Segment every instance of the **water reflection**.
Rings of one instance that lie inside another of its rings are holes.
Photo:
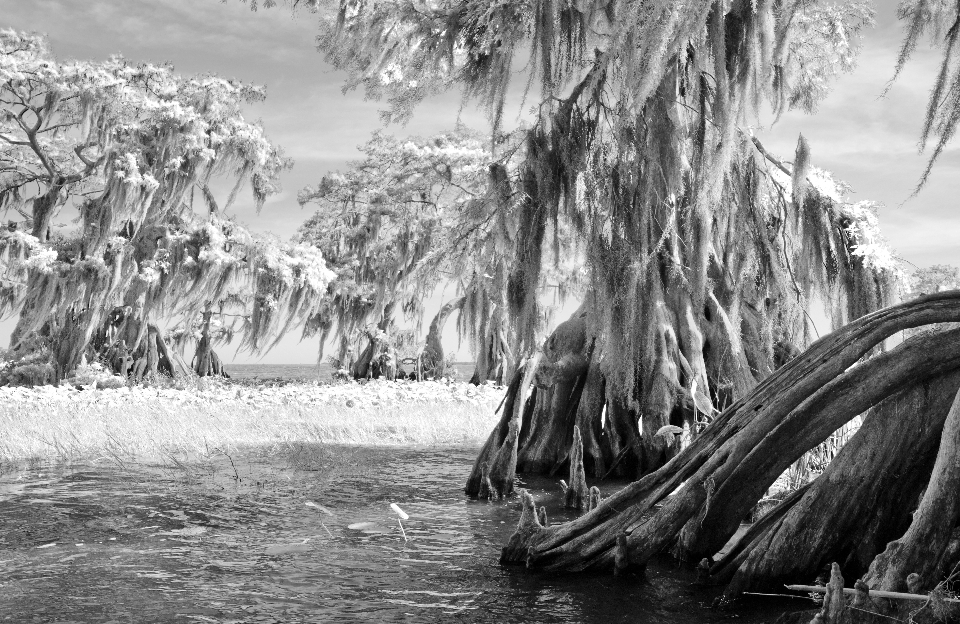
[[[516,523],[519,504],[467,501],[459,494],[475,449],[349,449],[302,447],[280,454],[222,455],[189,464],[34,469],[0,475],[0,620],[16,622],[346,622],[366,621],[443,622],[668,622],[769,621],[782,606],[751,602],[744,611],[719,613],[706,607],[712,597],[691,589],[689,575],[668,565],[651,566],[645,579],[546,575],[499,567],[498,552]],[[526,484],[554,522],[571,515],[558,507],[561,493],[554,480],[532,480]],[[405,542],[390,502],[397,502],[411,518],[404,520]]]

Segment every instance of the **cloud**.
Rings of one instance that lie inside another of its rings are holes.
[[[137,60],[174,61],[188,71],[204,71],[195,61],[216,59],[217,63],[230,65],[229,58],[233,57],[247,62],[233,64],[238,71],[248,66],[251,59],[261,59],[257,64],[288,61],[298,58],[302,49],[312,47],[316,31],[316,18],[307,12],[293,14],[288,10],[251,12],[248,6],[236,0],[223,3],[212,0],[153,0],[139,3],[117,0],[96,0],[79,3],[68,0],[35,0],[31,2],[18,2],[5,8],[4,21],[14,27],[47,32],[62,55],[96,58],[120,51]]]

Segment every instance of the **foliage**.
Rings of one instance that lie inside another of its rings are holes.
[[[48,346],[36,336],[32,336],[13,348],[0,352],[0,386],[28,386],[49,384],[57,381],[56,369]]]
[[[492,155],[489,143],[464,127],[426,139],[414,138],[402,140],[378,132],[361,149],[365,158],[352,164],[346,172],[326,175],[318,186],[305,189],[299,195],[301,204],[316,204],[321,208],[300,228],[299,239],[318,245],[337,275],[329,305],[309,328],[319,330],[323,339],[334,330],[340,339],[339,362],[352,338],[361,330],[393,332],[383,317],[396,307],[421,323],[423,301],[439,284],[453,281],[459,293],[466,295],[461,314],[460,334],[469,338],[476,351],[498,339],[497,355],[507,343],[505,315],[507,278],[515,246],[519,198],[510,181],[519,152],[515,136],[502,136],[495,146],[499,155]]]
[[[670,385],[729,385],[743,389],[774,367],[774,343],[810,340],[810,297],[832,300],[831,319],[835,325],[888,301],[899,276],[883,246],[846,228],[865,220],[862,207],[842,207],[842,193],[823,194],[808,177],[809,148],[801,138],[793,171],[765,151],[747,126],[765,99],[778,112],[794,107],[813,112],[835,74],[854,68],[861,30],[872,23],[872,11],[865,2],[819,2],[679,5],[652,0],[630,3],[492,2],[488,0],[366,3],[346,0],[337,4],[321,3],[320,49],[335,66],[348,72],[347,88],[363,87],[369,97],[389,101],[388,119],[404,120],[424,97],[455,87],[487,104],[497,134],[515,61],[526,57],[531,86],[539,86],[537,121],[525,134],[511,190],[517,222],[504,305],[496,309],[517,334],[503,337],[518,355],[537,345],[545,251],[563,231],[582,243],[588,254],[585,273],[599,318],[594,329],[603,337],[616,336],[602,356],[611,394],[622,398],[647,395],[665,366],[682,372]],[[706,367],[747,368],[751,373],[730,381],[731,370],[707,374],[700,363],[704,320],[682,309],[704,309],[714,302],[729,335],[721,340],[738,363],[707,363]],[[661,400],[626,401],[642,412],[662,412]],[[770,162],[796,182],[796,195],[776,176]],[[731,234],[753,233],[746,249],[736,249]],[[737,356],[741,342],[756,352]]]
[[[90,387],[96,389],[113,389],[127,386],[127,379],[115,375],[108,369],[98,362],[90,363],[81,360],[81,363],[74,372],[73,376],[65,380],[65,382],[76,387]]]
[[[913,272],[911,290],[913,294],[917,295],[950,290],[960,289],[960,268],[950,265],[939,264],[924,268],[918,268]]]
[[[347,0],[323,19],[319,47],[335,65],[350,72],[348,87],[363,86],[370,98],[389,100],[393,119],[406,119],[417,102],[455,84],[464,88],[466,97],[479,96],[498,120],[517,55],[528,54],[534,80],[539,79],[543,101],[559,95],[589,72],[591,86],[616,90],[613,100],[640,107],[654,94],[657,83],[676,64],[694,63],[711,72],[718,92],[726,89],[720,78],[731,77],[741,89],[773,95],[777,104],[812,108],[825,93],[825,84],[834,73],[853,68],[859,30],[872,22],[872,10],[864,2],[828,3],[757,3],[745,8],[702,2],[689,6],[653,1],[616,4],[605,0],[572,3],[463,1],[444,0],[418,4],[398,1],[369,3]],[[731,60],[741,57],[731,69],[704,66],[729,55]]]
[[[920,149],[924,150],[935,136],[936,144],[915,190],[915,195],[924,186],[932,171],[932,167],[955,134],[960,117],[960,48],[960,8],[957,4],[938,0],[905,0],[898,6],[898,15],[906,24],[907,32],[900,50],[894,79],[900,74],[922,37],[929,33],[934,42],[943,49],[943,60],[929,99],[920,141]]]
[[[577,406],[577,418],[608,434],[590,443],[594,467],[625,456],[621,447],[638,438],[640,448],[617,470],[645,472],[663,463],[654,433],[664,426],[710,420],[818,336],[813,314],[826,317],[828,331],[894,300],[902,274],[880,236],[870,205],[846,203],[844,186],[813,166],[810,145],[801,136],[791,166],[766,151],[751,127],[764,101],[778,113],[793,107],[813,111],[835,75],[853,67],[861,29],[872,21],[872,12],[863,2],[739,3],[704,2],[681,5],[659,2],[498,3],[472,0],[463,2],[341,2],[336,16],[327,16],[318,45],[336,67],[349,71],[348,87],[363,87],[369,97],[387,99],[391,118],[404,120],[423,97],[455,86],[486,104],[497,133],[514,61],[524,56],[540,97],[533,126],[525,130],[514,171],[507,177],[516,221],[501,313],[512,332],[503,339],[518,358],[540,348],[541,296],[548,250],[560,248],[565,235],[584,249],[589,354],[559,353],[545,367],[585,356],[600,374],[589,376],[584,396],[605,398]],[[569,440],[569,431],[533,424],[517,453],[525,468],[553,467],[566,450],[547,440]],[[538,392],[532,422],[566,422],[575,409],[552,397],[568,389],[557,384],[551,392]]]
[[[172,316],[177,315],[195,323],[209,302],[216,307],[222,329],[217,337],[228,341],[239,332],[243,335],[241,347],[255,352],[271,347],[292,326],[302,323],[324,303],[328,285],[335,275],[327,268],[321,250],[310,245],[280,242],[271,236],[254,234],[232,220],[212,216],[194,218],[171,236],[170,258],[182,268],[165,283],[168,299],[159,309]]]
[[[211,76],[181,77],[171,67],[131,63],[117,56],[104,62],[58,61],[41,36],[7,30],[0,32],[0,207],[21,214],[0,236],[0,313],[22,313],[11,341],[15,350],[33,334],[48,345],[59,376],[76,367],[88,347],[104,348],[123,339],[130,350],[142,349],[148,320],[155,311],[188,312],[217,297],[240,278],[252,284],[255,292],[244,344],[255,351],[269,345],[268,338],[309,314],[324,293],[329,276],[316,249],[280,245],[254,237],[222,217],[210,186],[212,179],[228,175],[237,180],[224,205],[228,207],[248,180],[258,209],[279,189],[277,174],[292,163],[267,140],[260,126],[243,120],[242,105],[263,99],[265,89]],[[67,207],[78,210],[78,227],[61,231],[51,230],[58,212]],[[194,199],[198,194],[210,215],[194,212]]]
[[[346,173],[335,173],[325,176],[319,185],[302,190],[298,198],[301,205],[316,204],[321,208],[300,227],[299,238],[319,246],[337,275],[334,292],[337,320],[347,334],[371,319],[379,321],[384,308],[391,302],[399,302],[404,311],[416,312],[422,292],[432,290],[438,281],[438,273],[418,271],[419,265],[452,235],[449,214],[482,192],[487,155],[483,140],[466,133],[441,135],[430,141],[415,139],[402,141],[377,132],[361,149],[364,160],[352,163]],[[450,266],[443,257],[439,268],[446,271]],[[408,289],[397,291],[402,284],[411,284]]]

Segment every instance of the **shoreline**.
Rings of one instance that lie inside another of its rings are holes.
[[[0,387],[0,429],[6,433],[0,441],[0,465],[34,462],[79,462],[87,460],[106,460],[120,463],[156,460],[179,461],[180,456],[207,456],[212,453],[253,448],[278,451],[299,444],[321,444],[387,446],[482,444],[497,421],[496,411],[506,388],[489,385],[479,387],[459,382],[390,382],[377,380],[366,383],[255,385],[200,379],[192,389],[149,386],[79,390],[72,386]]]

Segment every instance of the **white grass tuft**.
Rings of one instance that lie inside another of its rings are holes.
[[[504,392],[502,388],[438,382],[379,382],[322,386],[313,384],[289,385],[273,388],[254,388],[212,384],[205,389],[127,388],[79,391],[72,387],[0,388],[0,463],[33,460],[71,461],[105,459],[121,463],[130,460],[166,460],[173,454],[208,455],[213,448],[226,450],[253,447],[281,447],[299,443],[347,444],[351,445],[480,444],[497,421],[494,412]]]

